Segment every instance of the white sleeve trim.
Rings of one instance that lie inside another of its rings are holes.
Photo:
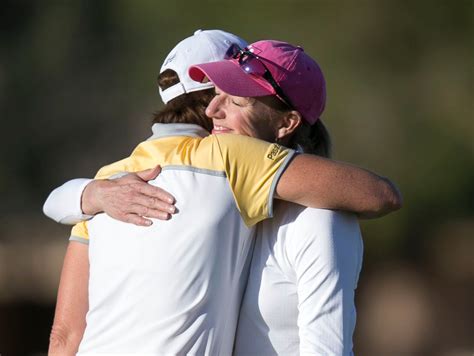
[[[43,209],[44,214],[55,221],[64,224],[72,225],[82,221],[91,219],[94,216],[83,214],[81,207],[81,202],[82,194],[85,188],[93,179],[78,178],[69,181],[52,191],[44,204]]]

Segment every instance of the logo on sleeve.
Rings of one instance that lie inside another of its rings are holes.
[[[268,153],[267,158],[274,160],[282,150],[282,146],[277,144],[273,144],[270,153]]]

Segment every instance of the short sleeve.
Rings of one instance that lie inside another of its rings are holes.
[[[70,241],[75,241],[80,242],[85,244],[89,244],[89,236],[88,232],[87,221],[82,221],[84,222],[77,223],[72,229],[71,234]]]
[[[134,172],[154,167],[159,161],[158,159],[153,157],[144,147],[147,143],[142,143],[137,146],[130,156],[123,159],[119,161],[112,163],[101,168],[96,174],[95,179],[107,179],[124,172]],[[147,149],[151,146],[149,143]]]
[[[294,155],[295,151],[277,144],[265,142],[254,138],[230,134],[212,135],[216,141],[223,161],[223,165],[233,192],[236,202],[242,217],[249,227],[273,215],[273,201],[276,187],[279,179]]]

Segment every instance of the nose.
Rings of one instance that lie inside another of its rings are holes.
[[[225,117],[224,113],[222,109],[221,100],[219,95],[216,95],[211,101],[207,107],[205,111],[206,114],[209,118],[214,119],[212,118],[218,119],[222,119]]]

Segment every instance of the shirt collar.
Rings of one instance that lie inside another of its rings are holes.
[[[195,124],[184,124],[180,123],[174,124],[167,124],[155,123],[152,127],[152,136],[147,139],[152,140],[165,137],[176,136],[202,137],[206,137],[210,133],[200,126]]]

